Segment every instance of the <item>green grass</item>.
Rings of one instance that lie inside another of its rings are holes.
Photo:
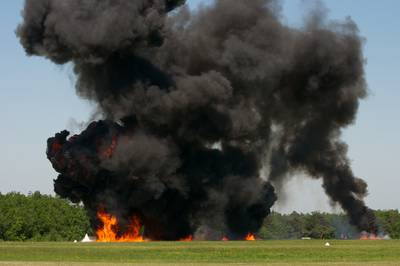
[[[325,241],[300,241],[293,241],[217,242],[159,242],[137,243],[118,243],[114,244],[100,243],[32,243],[0,242],[0,265],[54,265],[87,264],[109,265],[113,263],[126,263],[151,266],[164,264],[171,265],[267,265],[366,265],[400,265],[400,241],[330,241],[331,247],[324,247]]]

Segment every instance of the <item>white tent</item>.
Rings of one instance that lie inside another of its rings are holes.
[[[94,242],[95,241],[94,237],[89,237],[88,234],[85,234],[85,237],[80,241],[85,243],[86,242]]]

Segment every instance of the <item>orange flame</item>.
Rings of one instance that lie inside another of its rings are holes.
[[[245,240],[248,241],[255,241],[256,239],[254,235],[255,234],[250,233],[249,232],[246,236]]]
[[[360,240],[381,240],[381,238],[376,235],[372,233],[370,234],[366,233],[362,233],[360,237]]]
[[[145,240],[140,231],[141,231],[142,225],[139,217],[135,216],[132,217],[125,233],[121,235],[119,232],[119,225],[116,216],[109,214],[102,209],[97,212],[98,219],[103,223],[96,231],[97,238],[97,242],[144,242],[149,240]],[[179,240],[180,241],[185,242],[189,242],[194,240],[193,235],[189,235]],[[255,241],[256,239],[254,234],[248,233],[245,238],[246,241]],[[376,237],[377,236],[372,237],[372,235],[366,235],[367,238],[362,238],[366,236],[364,234],[361,239],[380,239]],[[223,236],[221,240],[224,241],[229,241],[229,238],[227,236]]]
[[[105,211],[101,210],[97,213],[98,218],[99,218],[103,225],[96,230],[97,242],[141,242],[145,241],[143,237],[140,233],[141,224],[139,218],[135,216],[133,216],[129,225],[127,232],[120,236],[117,234],[118,230],[118,221],[116,217],[112,215],[108,214]]]
[[[180,241],[185,242],[189,242],[193,241],[193,236],[191,235],[188,236],[179,240]]]

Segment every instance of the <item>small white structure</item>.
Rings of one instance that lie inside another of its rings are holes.
[[[327,241],[325,244],[326,247],[329,247],[330,245],[329,241],[328,243]]]
[[[81,241],[81,242],[86,243],[90,242],[94,242],[97,240],[93,237],[89,237],[88,234],[85,234],[85,236]]]

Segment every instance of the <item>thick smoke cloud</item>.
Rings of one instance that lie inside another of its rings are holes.
[[[27,0],[23,14],[24,20],[16,31],[28,55],[44,56],[57,64],[72,63],[77,77],[76,89],[79,95],[96,103],[105,121],[94,122],[81,135],[70,138],[65,130],[48,140],[48,158],[60,175],[55,181],[55,192],[75,202],[83,201],[95,227],[97,210],[101,207],[116,215],[124,223],[134,214],[139,216],[146,228],[145,235],[153,239],[177,239],[192,234],[209,239],[219,239],[222,233],[236,239],[258,230],[276,199],[273,186],[282,187],[289,176],[303,172],[314,178],[321,178],[327,195],[347,212],[352,223],[362,230],[376,232],[375,217],[362,200],[368,192],[366,183],[353,175],[347,155],[347,146],[340,138],[342,129],[354,122],[360,100],[366,95],[361,38],[354,22],[350,20],[332,23],[323,20],[321,14],[315,11],[302,29],[293,29],[281,23],[279,2],[272,0],[255,0],[249,1],[217,0],[210,6],[191,13],[184,5],[184,1],[148,0],[127,1],[123,0]]]

